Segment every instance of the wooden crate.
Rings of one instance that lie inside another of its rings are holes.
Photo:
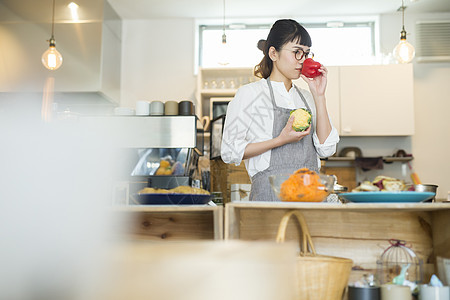
[[[349,282],[360,280],[363,274],[376,273],[377,266],[376,262],[383,250],[390,246],[388,239],[397,239],[404,240],[411,246],[413,251],[423,260],[424,268],[424,282],[429,282],[431,275],[436,272],[435,262],[436,256],[450,257],[450,205],[439,203],[356,203],[342,204],[320,203],[280,203],[258,202],[240,203],[236,202],[227,204],[225,208],[225,239],[258,240],[270,240],[275,241],[277,230],[282,216],[288,211],[293,209],[300,210],[306,219],[316,249],[319,254],[350,258],[354,261],[354,267]],[[296,221],[290,221],[286,235],[286,240],[298,240],[298,225]]]
[[[357,187],[356,176],[356,170],[354,166],[350,167],[330,167],[325,164],[323,164],[320,171],[321,173],[329,175],[335,175],[338,179],[338,184],[339,184],[348,188],[348,191],[350,191]]]
[[[129,206],[117,207],[114,209],[122,232],[126,237],[131,237],[135,239],[139,239],[160,241],[165,240],[169,241],[180,240],[223,240],[223,207],[219,206],[195,205],[163,205],[159,206],[155,205],[131,205]]]
[[[241,163],[238,167],[233,164],[228,164],[224,163],[220,158],[216,160],[210,160],[211,182],[211,192],[222,192],[224,204],[231,201],[231,184],[249,184],[251,183],[246,169],[244,163]]]

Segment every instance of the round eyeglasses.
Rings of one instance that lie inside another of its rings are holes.
[[[300,61],[300,60],[304,58],[306,59],[311,56],[313,59],[314,55],[312,52],[305,52],[301,49],[294,50],[288,49],[282,49],[280,50],[292,51],[290,52],[294,53],[296,59]]]

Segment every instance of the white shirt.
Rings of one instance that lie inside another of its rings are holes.
[[[223,134],[221,148],[221,157],[224,162],[239,165],[242,160],[246,146],[250,143],[260,142],[272,139],[273,123],[273,111],[269,88],[266,79],[260,79],[262,80],[240,87],[234,98],[228,105]],[[287,92],[283,82],[277,82],[271,81],[276,104],[280,107],[291,109],[306,108],[294,86]],[[333,155],[336,150],[336,146],[339,141],[339,136],[336,128],[332,125],[332,130],[323,144],[320,144],[315,129],[313,133],[313,141],[317,154],[318,167],[320,168],[320,157],[327,157]],[[244,160],[246,168],[250,177],[254,176],[255,174],[268,168],[270,163],[271,151],[268,151],[260,155]],[[305,98],[312,112],[314,129],[316,126],[316,110],[313,98],[309,91],[301,89],[302,94]]]

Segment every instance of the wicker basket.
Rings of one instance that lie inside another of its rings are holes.
[[[289,219],[294,215],[297,219],[300,225],[302,233],[300,248],[300,254],[297,260],[297,274],[299,299],[306,300],[341,300],[348,282],[349,277],[353,263],[351,259],[329,256],[317,255],[307,225],[303,216],[299,211],[290,211],[283,216],[280,223],[276,239],[279,244],[285,241],[285,234]]]

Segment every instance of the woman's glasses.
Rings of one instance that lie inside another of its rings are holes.
[[[286,49],[282,49],[280,50],[285,50],[290,51],[294,53],[296,59],[300,61],[301,59],[305,58],[305,59],[309,57],[309,56],[314,57],[314,54],[311,52],[305,52],[301,49],[294,50]]]

